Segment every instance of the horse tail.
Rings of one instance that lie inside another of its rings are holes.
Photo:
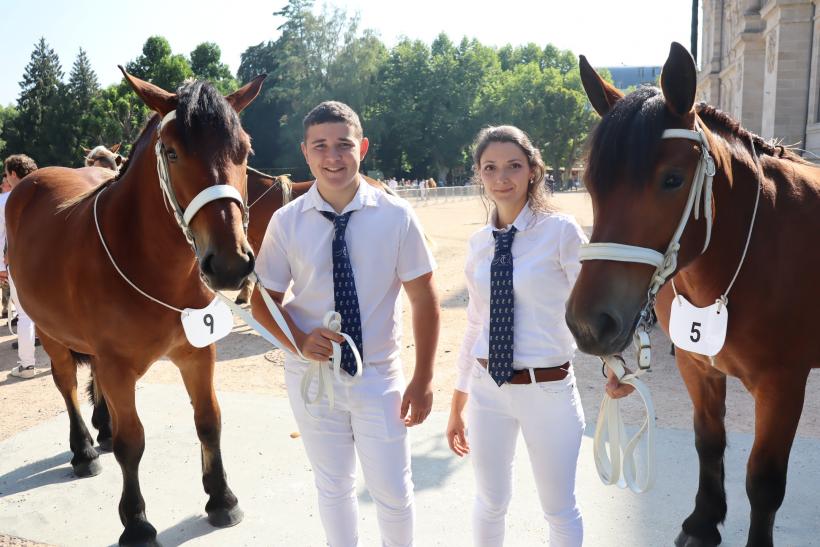
[[[102,395],[95,380],[93,367],[92,366],[89,381],[86,387],[86,392],[89,402],[96,406],[99,401],[103,399]],[[91,366],[91,359],[90,355],[69,350],[74,361],[77,366]]]
[[[282,191],[282,205],[284,206],[292,200],[292,181],[288,175],[281,175],[276,178]]]

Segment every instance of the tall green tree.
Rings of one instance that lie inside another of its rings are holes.
[[[81,48],[73,65],[66,88],[67,92],[61,101],[67,132],[69,152],[74,152],[61,163],[68,165],[82,165],[81,146],[91,147],[104,143],[99,142],[101,119],[94,115],[94,105],[100,94],[100,88],[97,76],[92,67],[85,51]]]
[[[173,54],[169,42],[162,36],[152,36],[147,39],[143,47],[141,55],[134,60],[128,63],[126,67],[129,72],[139,78],[150,82],[168,91],[174,91],[187,79],[193,77],[193,73],[190,63],[184,55]]]
[[[64,155],[61,144],[63,136],[60,132],[62,124],[59,118],[60,109],[59,104],[63,88],[62,80],[63,74],[58,55],[49,47],[43,37],[36,44],[29,63],[26,67],[20,84],[21,90],[17,105],[18,114],[10,125],[6,136],[9,153],[25,153],[31,156],[41,165],[59,164]]]
[[[190,59],[190,63],[193,74],[196,79],[210,81],[221,93],[226,94],[235,91],[238,87],[237,81],[233,77],[228,66],[221,62],[221,50],[217,44],[212,42],[205,42],[200,44],[191,52]]]

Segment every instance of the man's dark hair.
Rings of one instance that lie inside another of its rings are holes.
[[[38,167],[34,160],[28,156],[23,154],[15,154],[17,155],[12,155],[6,158],[4,162],[4,167],[7,172],[13,172],[21,179],[32,172],[38,169]]]
[[[362,125],[358,116],[354,110],[346,104],[336,101],[325,101],[313,108],[305,117],[303,121],[303,127],[306,134],[308,127],[319,124],[330,123],[344,123],[355,129],[355,136],[360,139],[363,137]]]

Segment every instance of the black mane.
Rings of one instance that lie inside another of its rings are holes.
[[[625,179],[636,185],[642,184],[649,176],[664,129],[672,124],[672,116],[667,110],[662,92],[658,87],[642,86],[616,103],[610,112],[605,115],[593,132],[589,141],[585,183],[605,192],[617,180]],[[723,138],[737,140],[751,153],[749,142],[751,138],[758,153],[802,163],[806,163],[799,155],[786,147],[774,145],[745,129],[726,113],[704,103],[696,104],[696,112],[705,125]]]
[[[199,143],[205,140],[216,139],[227,144],[226,150],[230,158],[239,162],[250,152],[250,146],[246,135],[242,129],[239,117],[233,108],[217,90],[209,82],[195,81],[183,85],[177,90],[178,101],[176,117],[182,143],[189,150],[196,148]]]

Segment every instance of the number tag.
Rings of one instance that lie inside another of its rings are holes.
[[[186,308],[181,315],[181,320],[187,339],[192,346],[199,348],[207,346],[228,335],[233,327],[233,316],[229,307],[217,297],[204,309],[194,309]]]
[[[670,321],[669,325],[670,337],[675,345],[683,350],[708,356],[715,356],[722,348],[725,342],[728,322],[728,309],[721,301],[705,308],[697,308],[679,294],[672,302]]]

